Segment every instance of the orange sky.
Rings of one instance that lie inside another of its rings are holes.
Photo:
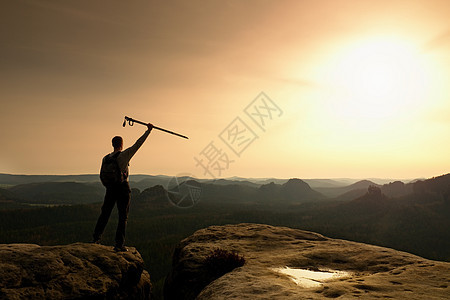
[[[147,142],[131,161],[131,173],[174,175],[187,172],[199,177],[209,176],[195,161],[209,162],[209,172],[216,177],[290,177],[313,178],[352,177],[414,178],[434,176],[449,172],[450,122],[449,80],[450,70],[450,1],[214,1],[34,1],[17,0],[0,2],[0,53],[1,127],[0,173],[29,174],[65,174],[98,173],[102,156],[111,151],[110,140],[115,135],[122,135],[127,146],[145,131],[141,126],[121,128],[123,116],[127,115],[190,136],[187,140],[154,131]],[[260,110],[259,120],[266,120],[261,128],[248,114],[261,99],[256,97],[262,92],[271,99]],[[221,150],[213,157],[213,149]],[[279,110],[267,111],[270,106]]]

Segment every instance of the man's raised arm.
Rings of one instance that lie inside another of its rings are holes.
[[[127,158],[128,162],[134,155],[142,145],[145,141],[149,135],[153,128],[153,125],[150,123],[147,124],[148,129],[147,130],[135,143],[135,144],[128,148],[123,151],[122,154]]]

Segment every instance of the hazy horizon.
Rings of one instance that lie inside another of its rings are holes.
[[[344,181],[346,180],[355,182],[361,180],[374,180],[372,181],[380,180],[383,182],[387,182],[395,180],[399,180],[405,182],[405,183],[411,181],[418,179],[428,179],[430,178],[448,174],[449,173],[440,174],[429,177],[402,178],[382,177],[363,177],[359,178],[355,177],[328,177],[314,178],[294,176],[290,177],[275,177],[271,176],[263,177],[252,177],[232,176],[216,178],[204,177],[192,177],[201,180],[250,180],[259,181],[272,179],[281,180],[297,179],[306,180],[327,180]],[[25,176],[99,176],[99,174],[97,173],[55,174],[24,174],[0,173],[0,175]],[[130,176],[150,176],[159,177],[157,176],[166,177],[180,177],[185,176],[189,177],[194,174],[183,173],[181,174],[155,174],[138,173],[134,174],[130,174]]]
[[[17,0],[0,3],[1,28],[0,69],[2,147],[0,151],[0,173],[52,175],[95,174],[99,172],[102,157],[111,150],[111,137],[122,135],[127,148],[145,131],[140,125],[121,127],[125,115],[189,136],[187,140],[155,130],[130,163],[130,174],[192,174],[197,177],[300,178],[428,178],[448,173],[450,169],[450,100],[450,40],[449,1],[350,1],[177,1],[169,2],[77,1]]]

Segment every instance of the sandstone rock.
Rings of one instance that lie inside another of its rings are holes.
[[[129,252],[115,253],[111,247],[95,244],[77,243],[72,245],[54,246],[41,246],[30,244],[0,244],[0,299],[134,299],[149,299],[151,286],[149,274],[143,269],[144,263],[139,253],[133,248],[129,248]]]
[[[381,298],[410,299],[450,299],[450,263],[429,260],[407,253],[386,248],[342,240],[328,238],[316,233],[282,227],[254,224],[240,224],[238,225],[213,226],[200,230],[181,242],[174,253],[173,268],[166,281],[165,290],[166,300],[175,299],[291,299],[362,298],[366,299]],[[215,280],[205,277],[205,258],[216,248],[232,251],[236,251],[246,259],[245,265],[230,272]],[[298,285],[288,276],[273,270],[284,266],[307,270],[334,270],[348,272],[348,276],[320,283],[319,286],[306,288]]]

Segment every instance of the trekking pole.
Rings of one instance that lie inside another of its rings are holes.
[[[141,122],[143,121],[136,120],[132,118],[125,116],[125,118],[123,124],[123,128],[124,126],[125,128],[127,121],[129,126],[133,126],[135,122],[136,123],[141,124],[147,126],[147,123]],[[167,133],[172,134],[186,139],[190,139],[188,137],[174,132],[169,130],[164,129],[156,126],[153,126],[153,128]]]

